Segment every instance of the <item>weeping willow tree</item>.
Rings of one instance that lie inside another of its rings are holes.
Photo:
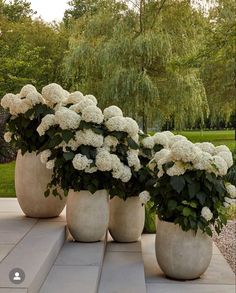
[[[96,11],[93,15],[85,14],[75,21],[68,54],[65,60],[66,78],[72,89],[81,89],[86,92],[91,92],[100,98],[100,103],[104,106],[114,103],[120,106],[127,114],[131,115],[139,121],[145,131],[152,126],[162,126],[166,121],[170,121],[176,129],[192,126],[197,122],[203,123],[205,118],[208,114],[208,106],[205,91],[198,68],[184,68],[178,65],[180,59],[192,54],[197,51],[200,44],[200,40],[203,36],[202,22],[203,16],[193,10],[187,1],[162,0],[154,1],[141,0],[135,2],[131,1],[121,2],[108,0],[99,4]]]

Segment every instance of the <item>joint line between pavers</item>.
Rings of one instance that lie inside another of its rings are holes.
[[[28,234],[34,227],[39,221],[39,219],[36,219],[36,221],[32,226],[24,235],[17,243],[14,243],[14,245],[10,251],[9,251],[5,257],[3,257],[2,261],[0,263],[2,263],[7,257],[15,248]],[[13,243],[10,244],[13,245]]]

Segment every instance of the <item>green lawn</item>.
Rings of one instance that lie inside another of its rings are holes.
[[[215,145],[219,145],[224,144],[228,146],[231,150],[232,152],[236,147],[236,143],[234,139],[234,131],[232,130],[225,130],[221,131],[185,131],[175,132],[175,134],[180,134],[185,136],[190,140],[194,142],[200,142],[207,141],[211,142]],[[15,195],[14,182],[14,174],[15,162],[11,162],[13,163],[4,164],[0,164],[0,197],[14,197]]]
[[[15,162],[11,162],[11,163],[4,164],[0,164],[0,197],[13,197],[15,196],[14,177]]]

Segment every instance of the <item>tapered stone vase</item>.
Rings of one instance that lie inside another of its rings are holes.
[[[70,190],[68,196],[66,211],[67,225],[70,232],[73,237],[76,241],[83,242],[94,242],[102,240],[106,233],[108,228],[109,218],[109,198],[107,190],[99,190],[92,194],[88,191],[84,190],[77,192]]]
[[[47,184],[51,181],[52,171],[47,169],[46,166],[41,163],[40,158],[35,152],[31,153],[25,153],[22,157],[21,151],[18,151],[16,160],[15,175],[15,185],[16,195],[20,206],[25,215],[29,217],[38,218],[47,218],[56,217],[60,215],[65,206],[66,202],[66,198],[62,195],[62,199],[55,197],[51,195],[47,198],[43,195],[47,188]]]
[[[116,196],[110,200],[110,214],[109,227],[109,231],[113,239],[118,242],[123,242],[125,243],[138,241],[142,233],[144,227],[145,217],[145,208],[138,196],[128,198],[124,200]]]
[[[193,230],[183,231],[179,225],[172,223],[158,220],[157,223],[156,242],[155,244],[157,261],[160,267],[167,277],[182,280],[189,280],[199,278],[207,269],[210,263],[212,256],[212,239],[205,233],[200,230],[198,230],[196,234]]]

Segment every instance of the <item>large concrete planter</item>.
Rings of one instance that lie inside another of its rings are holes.
[[[51,195],[47,198],[43,195],[47,188],[47,184],[50,182],[52,174],[51,170],[46,169],[45,165],[42,164],[39,157],[34,153],[26,153],[22,156],[20,150],[17,155],[16,161],[15,174],[15,183],[16,195],[20,206],[25,215],[29,217],[38,218],[44,218],[57,217],[61,213],[64,208],[66,203],[66,199],[62,195],[62,199],[55,197]]]
[[[197,234],[192,231],[183,231],[179,225],[159,220],[157,221],[156,244],[156,257],[160,267],[165,274],[167,276],[174,279],[189,280],[199,278],[206,270],[210,263],[212,255],[212,239],[206,234],[198,230]]]
[[[109,221],[109,198],[107,190],[99,190],[92,194],[89,191],[85,190],[77,192],[70,190],[68,196],[66,211],[66,215],[68,228],[71,234],[76,241],[85,242],[95,242],[101,240],[104,236],[107,230]]]
[[[116,196],[110,202],[110,212],[109,231],[113,239],[118,242],[133,242],[138,241],[142,233],[144,227],[145,217],[145,209],[140,200],[138,196],[134,197],[129,197],[125,201]]]

